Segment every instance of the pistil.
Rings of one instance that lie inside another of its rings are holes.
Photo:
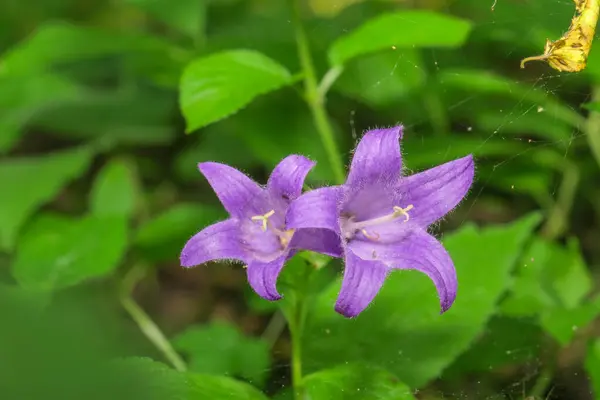
[[[365,228],[379,225],[393,221],[400,217],[405,217],[404,223],[405,222],[409,221],[410,217],[408,212],[414,208],[412,204],[411,204],[404,208],[397,206],[393,206],[393,212],[383,216],[368,220],[357,222],[354,221],[354,216],[349,218],[346,224],[346,229],[347,233],[346,238],[350,239],[355,233],[360,231],[367,239],[375,241],[379,240],[380,236],[378,233],[371,230],[367,231]]]

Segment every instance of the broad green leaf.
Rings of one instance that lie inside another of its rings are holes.
[[[246,383],[228,377],[207,375],[188,372],[184,373],[176,371],[166,365],[147,358],[128,358],[113,362],[111,372],[112,382],[106,383],[115,387],[118,400],[219,400],[268,400],[268,398],[257,389]],[[126,398],[127,394],[134,397]]]
[[[193,38],[203,35],[207,6],[205,1],[199,2],[195,0],[179,0],[175,2],[168,0],[127,0],[127,2],[144,10],[173,29]]]
[[[587,353],[585,361],[585,368],[590,379],[595,397],[596,400],[600,400],[600,339],[594,339],[588,346]]]
[[[258,386],[264,385],[270,366],[270,352],[268,344],[260,339],[243,336],[235,326],[222,322],[213,322],[209,325],[201,326],[192,326],[173,339],[174,346],[188,356],[190,370],[195,372],[207,374],[237,376],[247,379]]]
[[[423,10],[415,10],[386,14],[368,21],[352,32],[336,40],[331,47],[328,54],[330,63],[334,65],[342,65],[352,58],[369,53],[386,49],[392,51],[396,48],[443,47],[455,48],[461,46],[465,41],[471,29],[471,22],[451,16]]]
[[[149,36],[75,25],[63,22],[52,22],[41,26],[28,38],[14,47],[5,54],[0,61],[2,73],[9,74],[22,75],[47,71],[51,67],[71,62],[115,55],[123,55],[133,58],[143,59],[148,63],[147,56],[162,57],[159,61],[176,63],[178,59],[184,57],[160,39]],[[152,65],[139,68],[156,67],[156,60]]]
[[[424,72],[420,67],[420,59],[416,49],[405,49],[401,51],[378,53],[352,60],[345,67],[343,73],[333,87],[340,92],[374,107],[381,107],[393,104],[403,97],[407,96],[413,90],[424,84],[426,76]]]
[[[180,86],[180,105],[187,124],[186,132],[188,133],[224,118],[244,107],[256,96],[275,90],[292,82],[290,74],[286,69],[275,61],[260,53],[250,50],[232,50],[211,55],[191,62],[186,68],[183,74]]]
[[[88,279],[105,276],[116,268],[124,254],[127,244],[127,225],[124,218],[90,216],[79,219],[49,217],[42,215],[24,233],[18,244],[16,255],[12,267],[12,273],[19,284],[26,288],[45,290],[56,290],[74,285]]]
[[[234,400],[268,400],[267,396],[249,384],[235,380],[229,377],[187,373],[192,393],[188,400],[197,400],[212,399],[217,400],[221,399]]]
[[[13,248],[19,231],[26,220],[41,206],[54,198],[67,183],[78,176],[84,174],[92,157],[90,149],[83,147],[71,150],[58,152],[43,156],[6,159],[0,162],[0,182],[2,182],[2,194],[0,198],[0,248],[8,252]]]
[[[9,151],[17,142],[25,125],[40,112],[53,109],[65,102],[77,98],[80,90],[73,84],[55,75],[45,73],[26,77],[20,76],[0,75],[0,154]]]
[[[84,397],[90,400],[176,400],[170,394],[178,391],[173,382],[169,382],[168,371],[149,375],[129,366],[119,369],[110,364],[110,359],[123,353],[125,341],[121,341],[127,334],[123,327],[123,316],[118,313],[118,302],[110,303],[115,296],[105,291],[104,296],[98,297],[91,293],[95,291],[91,288],[86,288],[75,295],[72,290],[58,294],[43,308],[28,299],[6,298],[0,291],[0,310],[4,325],[0,332],[0,351],[3,361],[0,365],[0,385],[2,389],[2,398],[35,400],[52,399],[75,400]],[[184,396],[177,400],[190,400]]]
[[[114,159],[105,165],[96,178],[90,194],[90,208],[92,213],[97,216],[114,216],[131,217],[134,213],[139,194],[139,188],[134,165],[132,160]]]
[[[537,359],[541,349],[542,333],[535,319],[525,318],[493,317],[489,322],[484,332],[477,340],[465,353],[461,354],[445,373],[445,377],[459,379],[465,374],[477,372],[486,373],[508,365],[518,365],[524,362]]]
[[[559,121],[553,116],[544,111],[521,113],[517,115],[507,115],[503,113],[498,113],[498,110],[487,110],[489,111],[478,112],[473,115],[476,125],[481,132],[493,132],[500,129],[503,137],[509,134],[515,135],[517,138],[521,138],[524,133],[530,133],[535,135],[540,139],[531,139],[531,146],[537,146],[541,144],[546,144],[548,140],[553,144],[565,149],[571,146],[575,132],[572,127],[564,122]]]
[[[303,381],[303,385],[307,396],[313,399],[344,400],[357,400],[366,398],[376,400],[414,400],[413,391],[406,385],[402,383],[391,373],[383,369],[362,364],[357,364],[340,366],[316,372],[305,377]]]
[[[311,171],[307,178],[306,184],[320,184],[324,182],[333,182],[334,178],[332,170],[318,133],[315,129],[310,113],[303,101],[297,96],[291,96],[287,93],[279,92],[266,97],[261,97],[237,114],[219,123],[208,127],[202,131],[202,135],[215,135],[219,138],[225,130],[237,138],[239,150],[230,150],[229,156],[234,156],[238,151],[245,150],[262,163],[267,170],[271,170],[284,158],[290,154],[302,154],[318,163]],[[346,132],[342,137],[342,132],[338,135],[339,130],[336,130],[336,141],[348,136]],[[213,161],[222,161],[214,158]]]
[[[503,302],[501,308],[506,315],[521,316],[538,314],[548,309],[553,309],[557,307],[568,309],[576,308],[592,288],[592,280],[580,253],[577,242],[572,238],[567,248],[563,247],[559,244],[538,238],[531,245],[524,254],[516,273],[516,278],[510,295]]]
[[[561,346],[565,347],[569,345],[579,330],[586,328],[600,313],[600,297],[588,302],[580,305],[574,309],[557,306],[543,311],[540,317],[540,323],[543,329],[553,337]]]
[[[304,347],[304,358],[311,360],[310,369],[314,371],[328,366],[350,362],[368,363],[387,369],[412,388],[421,387],[439,375],[482,333],[489,318],[494,314],[497,302],[510,283],[510,271],[518,260],[523,247],[540,219],[539,214],[532,214],[508,225],[491,227],[480,230],[469,224],[456,232],[444,236],[443,244],[451,255],[458,273],[459,289],[455,304],[443,315],[439,315],[439,301],[433,285],[425,275],[414,271],[396,271],[390,276],[370,307],[355,319],[346,319],[332,311],[339,289],[339,282],[333,285],[318,298],[315,308],[308,313]]]
[[[175,138],[176,130],[173,125],[172,118],[177,106],[175,94],[165,91],[145,89],[140,90],[123,90],[103,92],[89,92],[84,96],[80,96],[77,101],[65,102],[47,111],[36,114],[32,120],[32,125],[58,136],[78,141],[85,140],[99,141],[104,145],[153,145],[169,143]]]
[[[123,393],[127,393],[126,388],[129,387],[129,391],[134,397],[134,399],[163,400],[198,400],[202,399],[196,389],[192,378],[187,374],[179,372],[160,362],[155,361],[149,358],[141,357],[132,357],[114,361],[111,366],[111,371],[114,376],[114,380],[113,384],[116,388],[120,388]]]
[[[218,221],[226,218],[227,214],[222,208],[205,205],[180,203],[152,218],[140,226],[133,242],[145,258],[151,261],[160,261],[177,259],[186,241],[202,229]]]
[[[586,109],[591,111],[600,112],[600,102],[593,102],[589,103],[586,103],[581,106]]]
[[[584,118],[570,107],[560,102],[556,97],[549,95],[544,85],[534,85],[528,86],[514,80],[482,70],[470,69],[454,69],[452,70],[444,70],[437,74],[440,90],[459,89],[471,96],[484,94],[489,95],[499,95],[514,99],[520,104],[526,104],[533,108],[542,107],[546,114],[577,128],[583,124]]]

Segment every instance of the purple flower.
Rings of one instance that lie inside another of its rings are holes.
[[[428,226],[440,219],[458,205],[467,193],[473,181],[474,167],[472,155],[455,160],[411,176],[401,177],[402,163],[399,141],[402,129],[400,125],[394,128],[373,130],[366,133],[358,145],[354,155],[346,183],[340,186],[321,188],[306,193],[293,202],[286,215],[287,227],[296,229],[323,228],[336,232],[341,238],[344,249],[345,269],[341,290],[335,307],[336,311],[347,317],[354,317],[364,310],[377,294],[389,273],[395,269],[414,269],[426,273],[436,286],[440,299],[442,312],[446,311],[453,303],[456,296],[457,286],[456,272],[452,260],[440,242],[427,232]]]
[[[339,238],[335,233],[325,229],[293,230],[285,226],[285,215],[291,201],[300,196],[305,177],[315,163],[304,157],[292,154],[280,162],[273,171],[265,188],[260,186],[241,172],[229,166],[212,162],[205,162],[198,165],[200,171],[207,179],[223,205],[230,215],[229,219],[207,227],[191,238],[183,248],[180,259],[182,266],[189,267],[205,263],[212,260],[225,259],[239,260],[247,265],[248,281],[257,294],[268,300],[277,300],[281,298],[276,287],[277,278],[286,260],[292,256],[296,249],[305,249],[337,257],[342,256]]]

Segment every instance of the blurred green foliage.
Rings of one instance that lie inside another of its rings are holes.
[[[294,350],[300,348],[304,394],[313,399],[518,399],[600,399],[600,345],[598,341],[600,234],[600,44],[593,46],[587,69],[578,74],[560,74],[540,62],[519,70],[519,59],[541,52],[546,38],[556,39],[566,30],[575,9],[573,0],[499,0],[492,11],[492,1],[450,0],[296,0],[134,0],[108,1],[42,0],[32,5],[9,0],[0,3],[0,287],[0,390],[2,399],[260,399],[293,397],[290,373]],[[227,216],[195,166],[200,161],[224,162],[264,182],[271,168],[290,153],[304,154],[319,163],[307,178],[307,187],[338,183],[362,130],[399,123],[404,124],[403,155],[407,169],[421,170],[470,153],[476,157],[477,181],[467,201],[436,229],[455,261],[459,279],[458,301],[440,317],[433,287],[422,274],[395,272],[370,308],[353,321],[333,313],[341,263],[311,254],[298,254],[286,267],[278,284],[285,297],[278,303],[265,302],[248,289],[242,268],[221,263],[183,271],[178,262],[179,251],[190,235]],[[287,334],[286,320],[304,326],[302,337]]]

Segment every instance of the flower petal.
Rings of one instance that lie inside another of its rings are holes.
[[[397,194],[401,202],[398,206],[405,207],[413,204],[413,209],[409,212],[410,220],[425,228],[441,218],[457,206],[466,195],[472,185],[474,174],[474,164],[473,159],[471,155],[452,161],[411,176],[406,177],[401,180]]]
[[[299,155],[290,155],[284,159],[275,167],[270,176],[267,185],[268,190],[273,194],[277,196],[282,197],[287,200],[293,200],[300,196],[306,175],[316,164],[307,158]]]
[[[247,273],[249,284],[258,295],[267,300],[273,301],[281,299],[282,296],[278,293],[276,286],[278,276],[282,269],[286,260],[286,255],[269,262],[264,262],[256,260],[253,260],[248,263],[247,269]]]
[[[192,237],[185,245],[181,253],[180,258],[181,266],[188,267],[199,265],[212,260],[223,259],[231,259],[244,261],[246,256],[240,241],[240,233],[238,221],[229,219],[209,226],[204,229]]]
[[[341,290],[335,305],[335,311],[349,318],[355,317],[359,314],[369,305],[381,288],[389,272],[389,268],[381,262],[377,261],[366,261],[358,257],[350,250],[346,252],[345,263],[345,267]]]
[[[337,186],[316,189],[305,193],[292,202],[287,210],[286,219],[286,227],[289,229],[312,228],[322,228],[331,230],[338,233],[340,230],[338,220],[338,203],[341,193],[341,187]]]
[[[241,172],[227,165],[213,162],[198,163],[199,170],[206,178],[221,202],[230,215],[236,217],[244,217],[247,213],[247,205],[263,193],[263,189],[255,182]]]
[[[303,250],[307,250],[339,258],[342,257],[343,252],[341,240],[340,236],[336,233],[327,229],[318,229],[309,228],[305,229],[300,229],[295,232],[290,242],[289,248]]]
[[[351,165],[347,183],[352,186],[361,184],[395,180],[400,177],[402,164],[399,141],[402,133],[402,126],[398,126],[393,128],[372,130],[367,132],[360,141],[356,149]]]
[[[448,310],[455,300],[457,291],[457,279],[455,267],[448,253],[437,239],[421,229],[412,229],[403,240],[393,244],[383,244],[375,242],[357,241],[352,241],[349,246],[350,251],[354,252],[359,257],[366,260],[371,260],[375,258],[391,268],[407,270],[417,270],[426,274],[435,284],[440,300],[442,313]]]

